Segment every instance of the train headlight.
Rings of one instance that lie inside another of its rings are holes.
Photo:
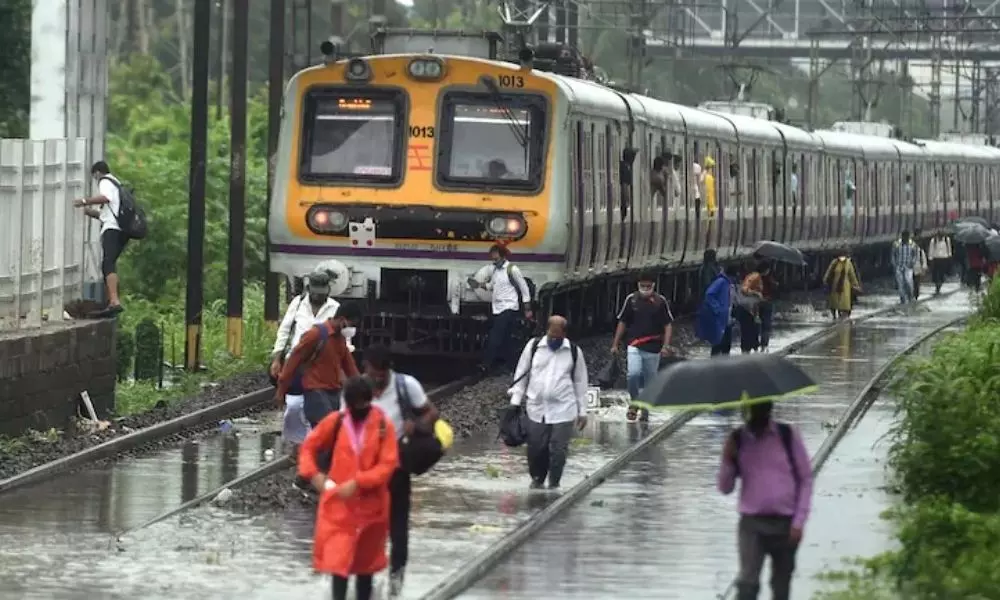
[[[408,66],[407,70],[410,77],[417,80],[434,81],[441,79],[445,71],[443,61],[436,58],[418,58],[411,61]]]
[[[307,224],[311,230],[317,233],[337,233],[345,230],[348,224],[348,216],[342,211],[327,207],[311,207],[307,214]]]
[[[367,82],[371,77],[371,70],[367,62],[360,58],[352,58],[347,64],[345,71],[345,77],[348,81],[355,82]]]
[[[516,216],[496,215],[488,221],[487,226],[489,233],[497,237],[512,238],[518,238],[524,234],[526,227],[525,221],[520,217]]]

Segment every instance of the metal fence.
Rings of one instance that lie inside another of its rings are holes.
[[[0,140],[0,330],[40,326],[44,320],[62,320],[65,302],[83,297],[88,262],[91,225],[81,209],[73,208],[73,200],[85,196],[88,190],[87,139],[79,138],[46,140]]]

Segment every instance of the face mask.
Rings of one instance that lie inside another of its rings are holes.
[[[370,404],[363,407],[354,407],[350,408],[350,414],[352,419],[356,422],[361,422],[369,415],[371,408]]]
[[[329,296],[325,294],[317,294],[309,293],[309,299],[310,303],[317,306],[320,305],[325,304]]]
[[[547,341],[550,350],[555,351],[559,349],[563,344],[563,340],[560,338],[549,338]]]
[[[356,327],[345,327],[342,329],[342,333],[345,338],[349,339],[354,337],[356,333]]]
[[[639,287],[638,290],[640,295],[644,297],[648,297],[652,295],[653,291],[653,287]]]
[[[502,258],[498,258],[493,261],[493,264],[498,268],[502,267],[504,263],[504,259]]]

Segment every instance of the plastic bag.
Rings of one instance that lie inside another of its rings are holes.
[[[612,356],[610,361],[598,372],[596,380],[599,386],[603,390],[612,389],[619,377],[621,369],[617,356]]]
[[[520,446],[527,442],[527,417],[526,413],[521,406],[515,406],[511,405],[499,411],[499,437],[505,445],[512,448]]]

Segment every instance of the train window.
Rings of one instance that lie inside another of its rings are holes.
[[[307,92],[304,102],[304,117],[302,143],[300,155],[300,176],[302,180],[327,182],[340,180],[353,182],[398,183],[402,178],[406,103],[402,92],[379,90],[374,91],[338,90],[324,88]]]
[[[496,96],[484,93],[451,92],[444,95],[438,146],[440,159],[437,164],[437,182],[445,186],[503,188],[530,191],[541,189],[544,167],[546,100],[538,95],[515,94]]]

